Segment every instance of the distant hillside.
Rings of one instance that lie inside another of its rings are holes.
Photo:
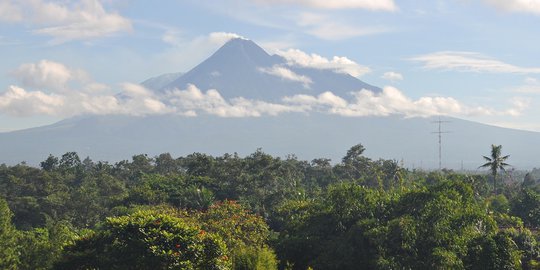
[[[320,114],[309,115],[292,114],[278,117],[244,118],[221,118],[209,116],[190,118],[175,116],[130,117],[126,116],[96,116],[71,119],[48,126],[0,134],[0,147],[5,154],[0,157],[0,163],[13,164],[24,160],[34,165],[43,160],[51,153],[58,156],[68,151],[77,151],[82,157],[89,156],[96,160],[116,161],[129,158],[135,154],[146,153],[151,156],[166,152],[176,155],[183,155],[195,152],[202,152],[217,155],[236,152],[242,155],[253,153],[258,147],[271,154],[282,156],[294,154],[303,159],[326,157],[338,163],[352,145],[362,143],[367,149],[366,153],[369,157],[403,160],[407,167],[438,168],[438,147],[436,135],[430,133],[437,128],[432,122],[434,118],[365,117],[351,118]],[[537,155],[540,151],[540,133],[500,128],[452,118],[448,126],[454,132],[443,136],[443,166],[459,170],[462,161],[466,169],[476,169],[482,162],[481,155],[488,155],[491,144],[503,144],[503,154],[510,154],[509,163],[521,169],[540,165]]]

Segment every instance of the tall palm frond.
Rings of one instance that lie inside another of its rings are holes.
[[[491,157],[483,156],[483,157],[487,162],[479,167],[480,168],[490,168],[491,173],[493,177],[494,185],[494,191],[496,194],[496,178],[499,170],[504,171],[505,171],[505,167],[510,166],[509,164],[505,162],[509,157],[511,155],[501,156],[502,145],[496,145],[492,144],[491,147]]]

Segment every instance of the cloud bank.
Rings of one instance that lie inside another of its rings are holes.
[[[502,115],[517,116],[529,106],[529,99],[513,98],[511,108],[504,110],[497,110],[480,106],[469,106],[451,97],[422,97],[416,100],[408,97],[398,89],[393,87],[386,87],[379,93],[363,89],[358,91],[351,92],[349,97],[341,97],[329,92],[316,95],[296,95],[284,97],[281,101],[275,103],[238,97],[226,100],[215,88],[204,91],[191,84],[185,89],[175,89],[162,93],[153,92],[138,84],[128,83],[121,84],[115,93],[110,91],[110,87],[89,80],[87,76],[78,76],[86,72],[52,61],[44,60],[37,63],[21,65],[12,75],[20,80],[28,89],[13,85],[0,94],[0,113],[13,116],[24,117],[36,115],[49,115],[61,117],[68,117],[85,114],[104,115],[131,115],[135,116],[165,114],[173,114],[191,117],[203,114],[225,117],[248,117],[275,116],[287,113],[323,113],[351,117],[400,115],[406,117],[426,117],[436,115],[469,116],[485,115],[490,116]],[[286,68],[277,66],[270,69],[280,72],[279,76],[295,76],[288,73]],[[72,82],[76,82],[77,88],[72,87]]]

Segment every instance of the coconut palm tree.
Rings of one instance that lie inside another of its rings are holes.
[[[494,188],[494,192],[497,193],[496,184],[496,178],[499,170],[505,171],[505,167],[510,165],[504,162],[509,158],[509,155],[503,156],[501,154],[502,145],[496,145],[492,144],[491,147],[491,157],[483,156],[483,157],[487,162],[478,168],[490,168],[493,179]]]

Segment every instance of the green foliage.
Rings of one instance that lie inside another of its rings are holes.
[[[230,265],[226,247],[224,243],[219,236],[210,233],[206,233],[192,224],[188,224],[181,219],[170,215],[149,211],[140,211],[130,215],[113,218],[108,218],[104,224],[96,232],[78,239],[74,245],[67,248],[61,261],[56,265],[55,269],[209,269],[228,269]]]
[[[498,213],[509,213],[510,209],[510,204],[508,200],[505,195],[501,194],[497,195],[495,195],[487,198],[486,201],[488,209],[489,209]]]
[[[93,161],[88,157],[81,162],[76,152],[68,152],[60,158],[50,155],[38,169],[22,164],[11,166],[0,165],[0,194],[8,203],[0,204],[0,269],[50,269],[53,265],[58,269],[213,269],[275,269],[279,258],[281,269],[372,269],[482,269],[483,265],[491,269],[538,269],[539,255],[540,194],[535,170],[528,175],[527,184],[500,185],[501,195],[493,195],[485,175],[468,175],[447,170],[439,172],[411,171],[401,167],[395,160],[373,160],[364,156],[365,148],[359,144],[352,147],[337,165],[323,158],[305,162],[292,155],[282,158],[272,156],[259,150],[242,158],[237,153],[214,156],[197,153],[175,159],[167,153],[152,157],[142,154],[114,164]]]
[[[20,258],[19,269],[38,270],[43,269],[51,269],[54,262],[60,258],[62,250],[65,246],[73,244],[77,234],[70,228],[68,224],[58,223],[48,229],[44,228],[39,228],[28,231],[21,231],[17,240],[18,251]]]
[[[497,234],[485,236],[473,239],[469,245],[469,249],[467,257],[465,259],[465,265],[467,269],[477,270],[514,269],[521,269],[520,254],[513,240],[506,233],[497,233]]]
[[[196,214],[196,219],[203,224],[200,225],[207,231],[221,236],[229,248],[233,251],[244,246],[263,247],[267,242],[269,234],[269,227],[261,217],[253,214],[239,204],[234,201],[227,200],[213,205],[205,212],[200,212]]]
[[[251,213],[239,204],[234,201],[225,200],[225,201],[212,205],[206,212],[197,212],[195,217],[202,227],[207,231],[221,236],[229,248],[233,264],[233,269],[239,269],[252,270],[259,269],[263,270],[270,269],[277,269],[277,260],[273,250],[268,247],[267,243],[269,235],[269,230],[268,226],[260,216]]]
[[[234,251],[235,255],[233,259],[233,270],[276,270],[278,266],[276,256],[272,250],[267,247],[258,248],[256,247],[242,247]]]
[[[355,269],[359,264],[374,269],[464,269],[464,260],[468,253],[468,243],[473,239],[490,235],[497,230],[494,220],[488,216],[480,203],[476,202],[472,188],[468,184],[457,182],[443,182],[428,189],[418,189],[397,193],[387,193],[364,187],[351,183],[331,186],[322,197],[308,204],[286,204],[281,208],[289,214],[293,213],[290,221],[280,235],[279,254],[286,255],[280,259],[295,262],[295,269],[304,269],[309,266],[319,269]],[[302,215],[296,215],[291,205],[300,206]]]
[[[540,227],[540,193],[534,190],[530,189],[523,189],[517,196],[514,200],[511,205],[511,213],[516,216],[522,219],[525,224],[532,227],[536,228]]]
[[[17,233],[11,222],[12,214],[5,200],[0,197],[0,269],[7,269],[5,270],[17,269],[17,265],[19,261],[17,250],[17,246],[15,245],[17,237]]]

